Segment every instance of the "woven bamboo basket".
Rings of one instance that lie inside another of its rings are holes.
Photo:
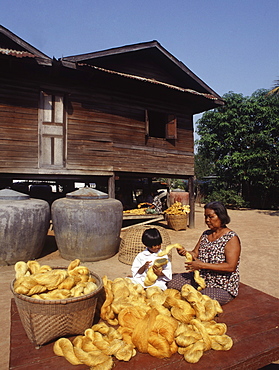
[[[142,235],[145,230],[150,228],[154,228],[158,229],[162,237],[162,249],[164,249],[167,245],[171,244],[170,237],[167,230],[159,226],[142,225],[140,226],[136,226],[131,228],[127,230],[121,240],[118,257],[119,261],[128,265],[132,265],[133,262],[137,254],[144,250],[146,248],[142,241]],[[172,257],[171,250],[168,255],[171,262]]]
[[[91,271],[91,276],[96,279],[97,289],[89,294],[74,298],[70,298],[59,300],[42,300],[29,297],[15,292],[13,288],[15,279],[11,284],[11,288],[20,317],[23,326],[30,341],[37,347],[49,342],[60,337],[66,336],[83,334],[85,330],[92,326],[99,294],[103,288],[103,283],[101,278],[96,274]]]
[[[166,216],[167,221],[167,225],[172,229],[176,231],[180,230],[184,230],[187,229],[187,214],[185,213],[186,214],[177,215],[167,214],[167,218]]]

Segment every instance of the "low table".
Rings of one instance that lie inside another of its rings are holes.
[[[195,364],[187,363],[182,356],[177,353],[167,359],[159,359],[146,354],[137,353],[129,362],[118,361],[114,358],[114,370],[165,370],[169,369],[182,370],[240,370],[244,369],[251,370],[256,370],[279,359],[279,299],[273,297],[251,287],[241,283],[238,297],[223,307],[224,312],[215,321],[226,323],[228,329],[227,334],[232,337],[235,345],[228,351],[216,351],[212,350],[205,352],[199,362]],[[53,342],[45,345],[38,349],[29,341],[22,326],[14,300],[12,298],[11,303],[10,369],[21,370],[42,370],[46,369],[57,370],[89,370],[89,366],[81,365],[72,365],[62,357],[56,356],[53,352]]]
[[[131,221],[135,222],[133,224],[122,228],[121,231],[126,230],[132,227],[137,226],[148,224],[155,222],[164,220],[164,215],[160,214],[150,214],[142,215],[130,214],[126,214],[124,215],[123,216],[123,221]]]

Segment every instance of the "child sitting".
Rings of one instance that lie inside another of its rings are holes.
[[[160,289],[165,290],[167,289],[166,283],[171,280],[172,276],[172,272],[171,263],[166,255],[167,263],[161,267],[157,267],[154,263],[155,260],[160,258],[157,253],[161,251],[162,238],[160,233],[158,229],[154,228],[144,230],[142,237],[142,241],[146,248],[146,249],[138,254],[135,258],[131,268],[132,272],[132,281],[136,284],[141,284],[145,288],[152,286],[158,286]],[[148,270],[151,265],[153,270],[153,271],[157,278],[155,282],[151,285],[145,285]]]

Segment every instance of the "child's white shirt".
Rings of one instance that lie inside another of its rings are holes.
[[[151,253],[147,248],[136,256],[134,260],[131,268],[133,277],[131,280],[136,284],[141,284],[145,289],[151,286],[145,286],[144,283],[147,273],[147,269],[141,274],[138,273],[138,271],[147,261],[151,261],[150,266],[153,265],[154,261],[159,258],[158,254],[161,250],[156,253]],[[166,283],[172,279],[172,269],[171,262],[168,260],[167,264],[163,266],[163,270],[164,276],[160,276],[152,286],[159,286],[163,291],[167,289]],[[164,257],[168,259],[168,255]]]

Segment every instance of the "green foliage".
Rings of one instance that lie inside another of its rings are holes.
[[[222,189],[218,190],[214,190],[210,195],[206,196],[203,200],[204,203],[206,203],[214,201],[219,201],[223,203],[227,208],[231,208],[238,209],[247,206],[246,202],[243,199],[235,190],[229,190]]]
[[[168,184],[171,190],[172,189],[181,189],[187,191],[188,186],[188,182],[187,180],[179,179],[161,178],[159,178],[158,181],[164,182]]]
[[[215,110],[204,113],[202,117],[197,123],[197,132],[200,137],[196,159],[197,166],[196,173],[197,178],[207,175],[217,175],[226,186],[225,189],[234,189],[237,193],[241,191],[244,199],[250,202],[252,206],[260,208],[274,208],[279,206],[279,134],[279,95],[267,95],[267,90],[258,90],[249,97],[245,97],[241,94],[230,92],[224,95],[226,105]]]
[[[178,179],[172,179],[171,184],[171,188],[174,189],[181,189],[186,191],[188,184],[188,182],[184,180]]]
[[[199,153],[198,152],[195,156],[195,174],[196,178],[201,179],[206,176],[209,176],[211,173],[212,164],[208,158],[204,156]]]

